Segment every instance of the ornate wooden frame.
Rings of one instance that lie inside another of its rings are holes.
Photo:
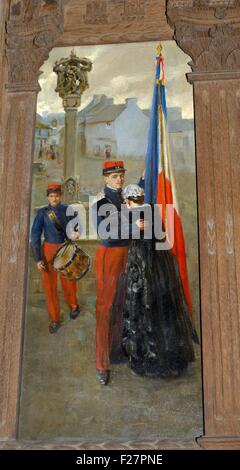
[[[194,89],[199,225],[202,337],[203,355],[204,434],[196,440],[202,448],[240,449],[240,404],[238,397],[240,386],[240,340],[239,329],[240,245],[239,241],[240,209],[238,182],[240,171],[238,154],[240,146],[240,0],[169,0],[166,7],[165,0],[13,0],[3,0],[0,4],[0,76],[0,126],[1,226],[0,230],[1,248],[1,268],[0,393],[1,407],[0,430],[1,448],[104,448],[195,448],[195,443],[162,441],[147,443],[136,442],[117,444],[112,442],[89,444],[81,442],[65,443],[22,443],[17,440],[18,408],[25,303],[30,201],[31,193],[31,164],[39,70],[52,48],[56,46],[171,39],[173,35],[180,48],[192,57],[192,72],[187,76]]]

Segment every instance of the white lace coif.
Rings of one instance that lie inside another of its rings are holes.
[[[144,191],[143,188],[142,188],[136,184],[131,184],[125,187],[122,193],[122,195],[124,199],[133,198],[138,198],[143,196],[144,195]]]

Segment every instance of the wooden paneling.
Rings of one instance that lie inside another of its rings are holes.
[[[65,0],[64,17],[64,32],[59,38],[56,44],[58,46],[63,46],[100,44],[128,42],[138,42],[155,40],[167,40],[172,39],[173,32],[167,23],[166,13],[166,0]]]
[[[5,129],[4,161],[1,190],[1,198],[3,219],[2,220],[2,241],[0,275],[1,309],[1,327],[0,331],[1,359],[1,382],[0,386],[1,400],[1,419],[0,436],[7,437],[16,436],[18,411],[22,341],[27,283],[26,273],[28,260],[28,243],[29,219],[31,195],[31,181],[33,142],[37,92],[22,92],[18,93],[8,94],[7,101],[4,109]]]
[[[239,159],[240,137],[240,80],[238,74],[240,70],[240,16],[237,8],[229,6],[226,0],[226,10],[210,7],[203,0],[196,8],[191,0],[171,0],[169,10],[171,21],[175,28],[177,41],[184,51],[192,57],[195,107],[200,254],[204,390],[205,436],[199,443],[205,448],[239,448],[240,422],[240,403],[238,399],[240,384],[239,294],[240,290],[240,205],[239,192],[240,170]],[[31,189],[31,171],[32,147],[36,106],[36,91],[31,91],[33,79],[37,82],[37,75],[33,65],[38,68],[54,44],[60,46],[99,44],[172,39],[172,32],[167,25],[164,0],[64,0],[64,27],[62,32],[62,18],[61,1],[52,3],[51,16],[44,1],[36,11],[24,0],[14,1],[13,20],[9,27],[12,87],[9,91],[7,99],[4,90],[6,72],[4,24],[8,15],[8,2],[0,2],[0,45],[1,49],[0,68],[1,79],[0,90],[1,109],[4,126],[0,148],[4,147],[4,152],[1,156],[1,195],[0,200],[2,217],[1,240],[1,319],[0,342],[1,353],[0,396],[1,403],[0,436],[14,438],[17,430],[21,351],[26,285],[26,270]],[[26,56],[29,61],[29,75],[24,67]],[[19,10],[23,16],[17,20]],[[19,56],[19,43],[22,49]],[[184,8],[188,6],[185,17]]]
[[[199,231],[201,288],[202,329],[203,345],[204,401],[206,421],[205,426],[206,435],[215,436],[238,436],[240,432],[240,405],[237,399],[240,387],[240,338],[239,334],[240,250],[240,210],[239,187],[240,168],[238,159],[240,142],[239,130],[240,122],[240,110],[238,101],[240,94],[240,80],[215,80],[217,81],[194,82],[198,185]]]
[[[7,74],[8,74],[6,57],[5,52],[5,47],[6,33],[5,22],[7,21],[9,13],[9,6],[8,2],[0,2],[0,187],[2,192],[4,180],[6,176],[6,159],[4,153],[4,143],[5,139],[4,137],[6,105],[6,96],[5,87],[7,80]],[[1,370],[0,379],[0,435],[2,430],[6,423],[6,418],[4,414],[5,392],[6,391],[5,382],[9,380],[8,375],[2,373],[3,370],[4,352],[7,342],[5,335],[5,331],[6,325],[5,320],[5,312],[2,305],[0,303],[0,372]],[[3,261],[2,259],[3,249],[4,226],[3,222],[4,218],[4,193],[1,192],[0,203],[0,244],[1,248],[0,253],[0,267]],[[1,295],[2,297],[2,290]]]

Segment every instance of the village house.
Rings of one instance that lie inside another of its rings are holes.
[[[178,171],[188,171],[192,173],[195,172],[195,148],[194,125],[194,119],[184,119],[182,116],[182,111],[180,107],[169,107],[168,110],[168,124],[170,145],[173,165],[174,169]]]
[[[42,158],[44,154],[46,148],[49,142],[50,137],[52,132],[52,130],[50,126],[44,123],[42,118],[38,113],[36,116],[35,132],[34,149],[34,160],[37,160]]]
[[[149,120],[137,104],[137,99],[132,98],[126,99],[125,104],[114,104],[113,98],[109,98],[104,95],[98,96],[96,94],[91,103],[80,114],[79,133],[81,136],[80,140],[83,144],[82,151],[85,147],[85,153],[89,156],[104,156],[104,151],[106,147],[110,148],[111,156],[120,158],[135,157],[144,158],[146,153]]]
[[[90,103],[78,113],[78,150],[79,156],[87,156],[90,158],[99,158],[103,159],[107,154],[110,158],[135,159],[144,160],[147,152],[148,132],[150,121],[150,110],[140,108],[136,98],[127,98],[123,104],[115,104],[114,99],[103,94],[99,95],[94,95]],[[182,116],[182,111],[180,107],[168,107],[168,124],[170,144],[174,170],[195,172],[194,143],[194,119],[184,119]],[[41,116],[38,116],[36,133],[37,139],[44,135],[46,142],[41,145],[51,144],[64,152],[64,113],[56,115],[57,125],[51,129],[48,124],[54,122],[54,114],[46,116],[43,122],[47,125],[41,124]],[[39,151],[39,141],[36,147]],[[107,148],[108,154],[105,153]]]
[[[138,105],[136,98],[130,98],[126,99],[124,104],[114,104],[113,98],[109,98],[105,95],[94,95],[93,100],[79,114],[79,154],[91,157],[104,157],[104,151],[108,146],[112,158],[135,158],[144,159],[147,151],[148,133],[150,118],[150,109],[141,109]],[[175,170],[183,170],[194,171],[194,123],[193,119],[183,119],[182,115],[182,111],[180,107],[170,107],[168,110],[168,123],[173,162]]]

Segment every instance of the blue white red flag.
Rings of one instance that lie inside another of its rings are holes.
[[[146,161],[145,182],[145,203],[156,204],[161,205],[161,215],[165,229],[169,222],[171,224],[167,219],[168,215],[167,205],[173,205],[173,237],[172,252],[176,257],[177,261],[186,301],[192,314],[192,307],[187,268],[185,245],[181,218],[179,213],[175,189],[169,141],[167,118],[167,112],[165,86],[164,67],[164,59],[161,52],[161,46],[159,46],[159,54],[156,58],[156,72],[151,113]]]

